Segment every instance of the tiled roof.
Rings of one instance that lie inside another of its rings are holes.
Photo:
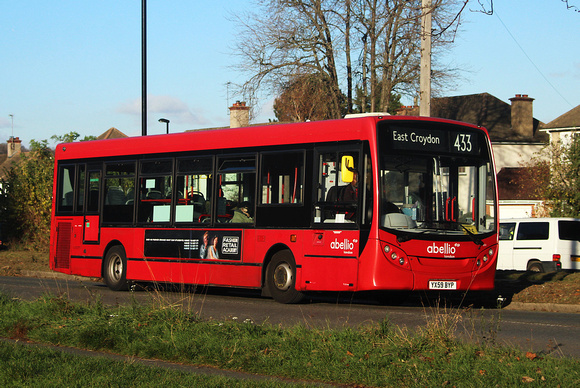
[[[113,127],[112,127],[105,132],[97,137],[97,140],[123,138],[127,137],[127,135],[126,135],[117,129]]]
[[[512,129],[511,120],[511,105],[487,93],[458,96],[437,98],[432,98],[431,111],[431,116],[461,121],[485,127],[488,131],[492,142],[512,141],[525,142],[540,142],[548,140],[546,134],[538,131],[542,123],[536,119],[533,119],[533,135],[529,136],[523,136]]]
[[[580,105],[579,105],[550,122],[542,126],[542,129],[568,128],[580,128]]]

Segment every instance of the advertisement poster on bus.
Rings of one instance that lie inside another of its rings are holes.
[[[146,257],[166,257],[184,259],[217,260],[241,260],[241,248],[242,232],[233,230],[145,230],[144,252]]]

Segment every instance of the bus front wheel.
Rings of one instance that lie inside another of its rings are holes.
[[[128,289],[129,284],[126,278],[127,270],[127,264],[126,255],[123,247],[119,245],[112,247],[106,254],[103,272],[104,280],[106,284],[111,290],[118,291],[123,291]]]
[[[270,292],[272,296],[277,302],[287,304],[300,302],[304,296],[301,292],[297,291],[295,287],[296,277],[296,264],[290,251],[281,251],[274,254],[271,261],[268,265],[266,273],[267,277],[266,281]]]

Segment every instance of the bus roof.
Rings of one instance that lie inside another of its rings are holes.
[[[356,118],[296,123],[267,125],[192,131],[186,132],[91,141],[57,144],[55,155],[57,160],[134,155],[181,152],[195,150],[234,149],[239,148],[320,142],[344,141],[366,139],[372,139],[376,134],[375,130],[377,121],[431,121],[444,123],[465,125],[474,128],[479,128],[474,125],[443,119],[413,116],[371,116]]]

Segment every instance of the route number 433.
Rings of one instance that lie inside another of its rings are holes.
[[[471,152],[472,150],[471,135],[469,134],[457,134],[454,144],[454,146],[458,152]]]

